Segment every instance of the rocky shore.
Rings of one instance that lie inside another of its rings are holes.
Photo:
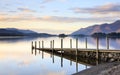
[[[101,64],[90,68],[82,71],[72,75],[120,75],[120,62],[115,62],[111,63]]]

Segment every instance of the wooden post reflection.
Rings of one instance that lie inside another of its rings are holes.
[[[44,51],[42,49],[42,59],[44,59]]]
[[[61,67],[63,67],[63,54],[61,54]]]
[[[76,74],[78,71],[78,57],[76,55]]]
[[[70,61],[70,66],[72,66],[72,60],[71,60]],[[72,55],[71,56],[70,54],[71,58],[72,59]],[[72,53],[72,52],[71,50],[71,55]]]
[[[52,58],[54,64],[54,51],[52,51]]]

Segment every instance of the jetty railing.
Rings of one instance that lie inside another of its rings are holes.
[[[62,54],[65,53],[63,54],[68,54],[73,55],[85,57],[89,58],[100,59],[105,61],[109,59],[110,60],[114,60],[112,59],[116,60],[120,60],[120,50],[109,50],[109,38],[106,38],[106,42],[107,46],[106,49],[99,49],[99,38],[96,38],[96,47],[97,45],[96,49],[89,49],[88,46],[88,40],[89,39],[85,38],[85,48],[84,49],[80,48],[78,48],[78,37],[76,40],[76,48],[73,48],[72,39],[70,39],[70,47],[69,48],[65,48],[63,47],[64,43],[62,42],[65,40],[61,39],[61,48],[55,48],[54,45],[55,44],[53,39],[52,41],[51,39],[50,43],[50,47],[49,48],[45,48],[44,45],[44,41],[43,40],[38,43],[36,42],[38,41],[33,42],[32,40],[32,49],[38,50],[53,51],[51,52],[55,51],[58,52]],[[39,44],[39,47],[37,47],[37,43],[38,44]]]

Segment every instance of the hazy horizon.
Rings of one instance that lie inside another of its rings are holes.
[[[106,23],[110,23],[120,19],[120,1],[118,0],[103,0],[97,1],[89,0],[91,1],[84,0],[86,1],[78,0],[74,0],[76,1],[70,0],[37,0],[31,1],[21,0],[23,1],[17,0],[1,0],[0,3],[0,28],[14,28],[23,29],[27,29],[42,33],[60,34],[61,33],[69,34],[81,28],[84,28],[92,25]]]

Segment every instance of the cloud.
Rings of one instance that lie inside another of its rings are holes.
[[[46,3],[51,2],[56,0],[43,0],[42,3]]]
[[[68,17],[54,16],[46,16],[38,17],[31,15],[24,15],[20,14],[22,15],[17,14],[19,15],[10,16],[4,15],[0,15],[0,21],[12,21],[10,22],[17,21],[45,21],[52,22],[67,23],[82,22],[107,22],[105,21],[110,22],[116,20],[120,19],[119,18],[113,17],[105,17],[101,18],[97,17],[81,18],[77,17]]]
[[[120,14],[120,4],[116,4],[111,3],[107,4],[101,6],[97,6],[90,8],[78,8],[80,7],[76,8],[72,8],[72,10],[76,13],[84,13],[97,14]]]
[[[58,1],[62,2],[66,2],[68,0],[43,0],[42,3],[42,4],[51,2]]]
[[[19,8],[17,9],[23,12],[34,12],[36,11],[26,8]]]

